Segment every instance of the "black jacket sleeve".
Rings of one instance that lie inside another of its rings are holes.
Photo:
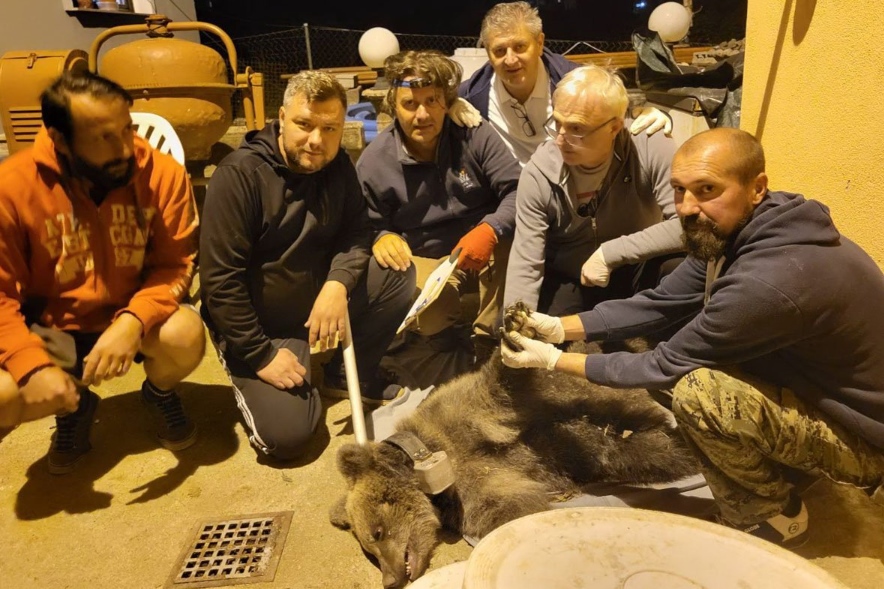
[[[250,365],[256,371],[268,364],[275,355],[275,349],[261,327],[250,296],[247,279],[247,268],[250,261],[253,245],[258,239],[262,222],[261,200],[255,184],[240,167],[221,165],[214,173],[208,187],[202,214],[199,269],[201,296],[203,311],[211,328],[224,340],[227,350]]]
[[[340,161],[340,169],[334,172],[339,175],[332,184],[342,194],[331,194],[330,197],[342,203],[341,222],[331,260],[328,280],[335,280],[344,284],[348,292],[352,291],[366,269],[371,255],[370,247],[373,232],[369,224],[368,211],[354,167],[346,153],[341,150],[345,159]]]

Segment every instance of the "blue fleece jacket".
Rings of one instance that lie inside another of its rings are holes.
[[[458,89],[458,94],[473,105],[482,115],[484,119],[488,118],[489,97],[492,77],[494,72],[489,62],[480,68],[467,80],[461,83]],[[549,74],[550,94],[564,75],[571,70],[576,69],[579,65],[558,54],[553,53],[544,47],[541,57],[541,61]]]
[[[496,132],[485,122],[474,128],[463,128],[455,125],[446,117],[434,162],[419,162],[405,152],[398,123],[389,126],[364,150],[355,167],[368,205],[369,219],[379,238],[386,233],[396,233],[404,238],[415,256],[436,258],[448,255],[463,235],[481,222],[489,223],[499,237],[511,237],[515,229],[515,207],[516,191],[521,168]]]
[[[884,275],[875,263],[858,245],[839,234],[825,205],[796,194],[771,191],[756,208],[749,223],[729,242],[722,271],[712,284],[708,303],[703,307],[707,263],[689,257],[655,289],[640,293],[631,299],[601,303],[592,311],[580,314],[588,340],[616,340],[653,333],[665,327],[686,323],[680,331],[651,351],[640,354],[618,353],[588,356],[584,369],[590,381],[616,387],[668,387],[696,368],[735,365],[774,384],[792,389],[802,400],[879,448],[884,448]]]

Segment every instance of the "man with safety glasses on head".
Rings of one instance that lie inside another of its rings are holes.
[[[669,169],[677,144],[661,134],[632,136],[625,126],[628,97],[623,82],[613,71],[595,66],[585,66],[567,73],[554,90],[552,119],[548,125],[550,140],[538,148],[520,176],[516,209],[516,228],[505,288],[504,307],[519,300],[536,310],[557,315],[588,310],[604,299],[625,298],[654,285],[682,259],[681,226],[676,215]]]
[[[477,359],[485,360],[496,342],[494,335],[499,318],[507,256],[515,225],[515,197],[521,168],[495,131],[486,122],[472,128],[454,125],[449,108],[456,102],[461,67],[437,51],[407,51],[387,58],[384,72],[391,85],[385,104],[396,120],[367,147],[355,166],[369,209],[369,218],[377,231],[372,254],[381,266],[403,272],[413,264],[417,267],[417,285],[422,285],[432,270],[459,248],[457,267],[439,297],[421,313],[412,329],[422,336],[436,336],[460,322],[472,322]],[[460,295],[477,284],[479,295],[478,316],[461,318]]]

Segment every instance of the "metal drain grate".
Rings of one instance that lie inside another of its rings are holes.
[[[223,520],[204,520],[197,526],[193,539],[182,552],[166,587],[181,587],[194,588],[262,582],[268,582],[273,580],[293,514],[291,511],[255,515]]]

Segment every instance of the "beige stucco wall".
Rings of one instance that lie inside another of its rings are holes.
[[[876,46],[884,28],[884,2],[880,0],[749,0],[741,127],[761,138],[768,158],[767,168],[773,188],[798,192],[827,203],[841,232],[863,246],[884,270],[884,96],[884,44]]]
[[[52,50],[78,48],[88,51],[93,40],[99,32],[111,27],[133,23],[133,19],[125,15],[119,17],[115,14],[101,14],[82,19],[65,11],[65,7],[73,7],[73,0],[0,0],[0,56],[7,51],[20,50]],[[173,20],[181,22],[195,19],[194,0],[153,0],[157,13],[164,14]],[[109,48],[137,37],[119,37],[108,41],[103,47]],[[191,41],[199,42],[198,32],[175,34]]]

